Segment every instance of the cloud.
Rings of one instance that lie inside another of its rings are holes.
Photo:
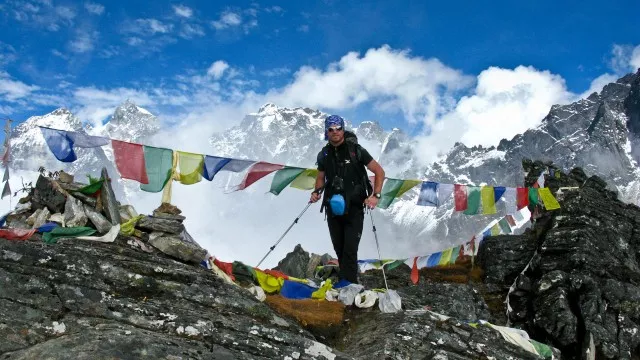
[[[69,42],[68,45],[69,49],[73,52],[78,54],[90,52],[94,49],[94,43],[98,40],[99,33],[96,31],[78,30],[74,39]]]
[[[265,12],[270,13],[280,13],[284,12],[284,9],[282,7],[275,5],[277,6],[273,6],[265,8]]]
[[[219,30],[224,29],[230,27],[239,26],[242,22],[242,17],[238,14],[230,11],[226,11],[219,16],[221,17],[217,20],[212,22],[213,27]]]
[[[98,3],[88,2],[87,1],[84,5],[85,9],[90,13],[97,15],[101,15],[104,12],[105,8],[104,6]]]
[[[28,96],[35,91],[39,90],[39,87],[34,85],[28,85],[22,82],[17,80],[13,80],[10,75],[5,72],[0,71],[0,96],[4,101],[13,102],[19,99],[24,98]]]
[[[49,1],[14,1],[6,3],[7,9],[7,13],[12,13],[17,21],[39,28],[44,28],[49,31],[56,32],[63,26],[69,26],[73,25],[73,21],[76,17],[76,11],[73,7],[67,6],[55,6]]]
[[[101,126],[104,119],[113,114],[114,109],[127,99],[130,99],[140,106],[152,105],[154,102],[151,95],[144,91],[126,88],[117,88],[106,90],[100,89],[92,86],[90,87],[79,87],[73,90],[72,96],[75,103],[74,110],[79,118],[89,122],[96,128]]]
[[[228,9],[221,13],[219,19],[211,22],[211,24],[216,30],[221,31],[226,29],[230,30],[237,29],[241,29],[245,34],[249,33],[251,29],[258,26],[257,13],[258,12],[256,8],[250,8],[243,10],[234,10]],[[242,14],[246,15],[243,18]]]
[[[203,36],[206,34],[205,33],[202,27],[196,24],[184,24],[181,29],[180,34],[179,34],[182,38],[189,39],[199,36]]]
[[[394,50],[385,45],[379,48],[369,50],[362,56],[356,52],[351,52],[344,56],[337,62],[329,64],[325,70],[304,66],[295,73],[293,81],[283,88],[269,91],[265,96],[277,103],[289,106],[303,106],[336,110],[352,109],[369,101],[379,109],[389,112],[400,111],[409,122],[419,122],[432,123],[438,115],[448,110],[449,105],[455,101],[453,95],[458,91],[463,90],[472,84],[472,77],[464,75],[459,71],[446,66],[436,59],[426,59],[415,56],[404,50]]]
[[[229,67],[229,66],[225,61],[221,60],[217,60],[211,64],[207,71],[207,75],[211,76],[215,79],[217,79],[221,78],[223,74]]]
[[[287,67],[277,67],[279,68],[275,68],[263,71],[260,73],[264,76],[271,77],[276,77],[288,74],[292,71]]]
[[[193,13],[192,9],[186,6],[182,5],[173,5],[174,13],[178,16],[186,18],[191,18],[193,14]]]
[[[0,41],[0,68],[5,66],[11,63],[17,59],[17,55],[15,49],[9,44],[3,43],[5,42]]]
[[[617,74],[625,74],[631,72],[636,72],[640,66],[640,45],[635,46],[629,45],[614,44],[611,53],[611,58],[609,64],[612,70]]]
[[[564,79],[547,71],[541,71],[529,66],[519,66],[514,69],[491,67],[481,72],[477,78],[477,84],[471,95],[463,96],[452,111],[443,115],[434,125],[431,132],[425,136],[420,153],[434,154],[448,149],[458,140],[469,146],[479,145],[488,146],[497,145],[502,138],[509,139],[516,134],[521,133],[540,124],[541,120],[546,116],[552,105],[567,103],[573,100],[574,95],[567,90]]]
[[[137,19],[133,22],[126,25],[124,29],[124,33],[129,33],[136,34],[144,36],[149,36],[157,34],[165,34],[171,32],[173,28],[173,24],[164,23],[159,20],[152,18],[146,18],[142,19]]]
[[[297,31],[302,32],[308,32],[309,30],[309,25],[303,24],[304,25],[300,25],[297,29]]]
[[[111,45],[107,47],[99,50],[98,56],[102,58],[110,58],[116,56],[120,54],[120,48],[116,46]]]

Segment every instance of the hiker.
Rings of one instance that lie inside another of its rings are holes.
[[[315,203],[320,199],[320,192],[324,187],[324,195],[320,211],[326,210],[326,216],[330,235],[339,263],[339,280],[346,280],[352,283],[358,283],[357,274],[358,274],[357,253],[363,227],[365,206],[372,210],[376,207],[381,196],[381,190],[385,174],[383,169],[361,145],[357,143],[357,138],[355,134],[344,129],[344,121],[340,116],[332,115],[325,118],[325,140],[329,141],[318,154],[317,159],[318,174],[316,180],[315,189],[311,195],[310,202]],[[376,175],[373,187],[367,174],[366,167]]]

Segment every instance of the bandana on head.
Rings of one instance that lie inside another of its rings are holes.
[[[330,115],[332,116],[328,116],[325,120],[325,126],[324,139],[328,141],[328,129],[333,126],[338,126],[344,128],[344,119],[341,117],[337,115]]]

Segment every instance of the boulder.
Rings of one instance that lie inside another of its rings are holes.
[[[116,199],[115,194],[111,185],[111,179],[108,174],[107,170],[103,166],[101,173],[101,178],[104,179],[102,184],[100,198],[101,202],[98,208],[104,209],[105,217],[110,221],[112,225],[116,225],[121,223],[120,213],[119,209],[119,205]]]
[[[40,175],[36,181],[36,185],[33,191],[32,200],[32,209],[35,210],[47,207],[52,213],[63,212],[65,208],[67,194],[55,181],[41,175]]]
[[[140,219],[135,227],[150,232],[154,231],[167,233],[174,234],[180,234],[184,230],[184,226],[181,222],[174,220],[163,219],[157,218],[151,216],[147,216]]]
[[[84,207],[85,213],[90,221],[95,227],[100,234],[105,234],[111,229],[112,225],[102,214],[98,212],[92,207],[85,204]]]
[[[188,263],[198,264],[206,258],[207,252],[198,245],[182,241],[179,236],[177,236],[160,232],[151,232],[148,242],[157,249],[168,255]]]
[[[87,216],[84,210],[84,205],[78,200],[72,196],[68,196],[66,202],[64,212],[64,222],[66,227],[81,227],[86,225],[88,220]]]

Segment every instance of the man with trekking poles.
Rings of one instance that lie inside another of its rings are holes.
[[[357,142],[357,137],[352,132],[344,130],[344,121],[340,116],[332,115],[325,118],[325,139],[329,143],[318,153],[317,160],[318,175],[316,179],[315,190],[311,195],[310,203],[314,203],[321,199],[321,192],[324,192],[320,211],[326,210],[326,216],[330,235],[339,263],[339,279],[348,281],[352,283],[358,283],[358,271],[357,256],[359,244],[362,233],[365,207],[372,209],[376,207],[381,196],[381,190],[385,176],[385,172],[378,162]],[[375,174],[375,179],[372,187],[365,167]]]

